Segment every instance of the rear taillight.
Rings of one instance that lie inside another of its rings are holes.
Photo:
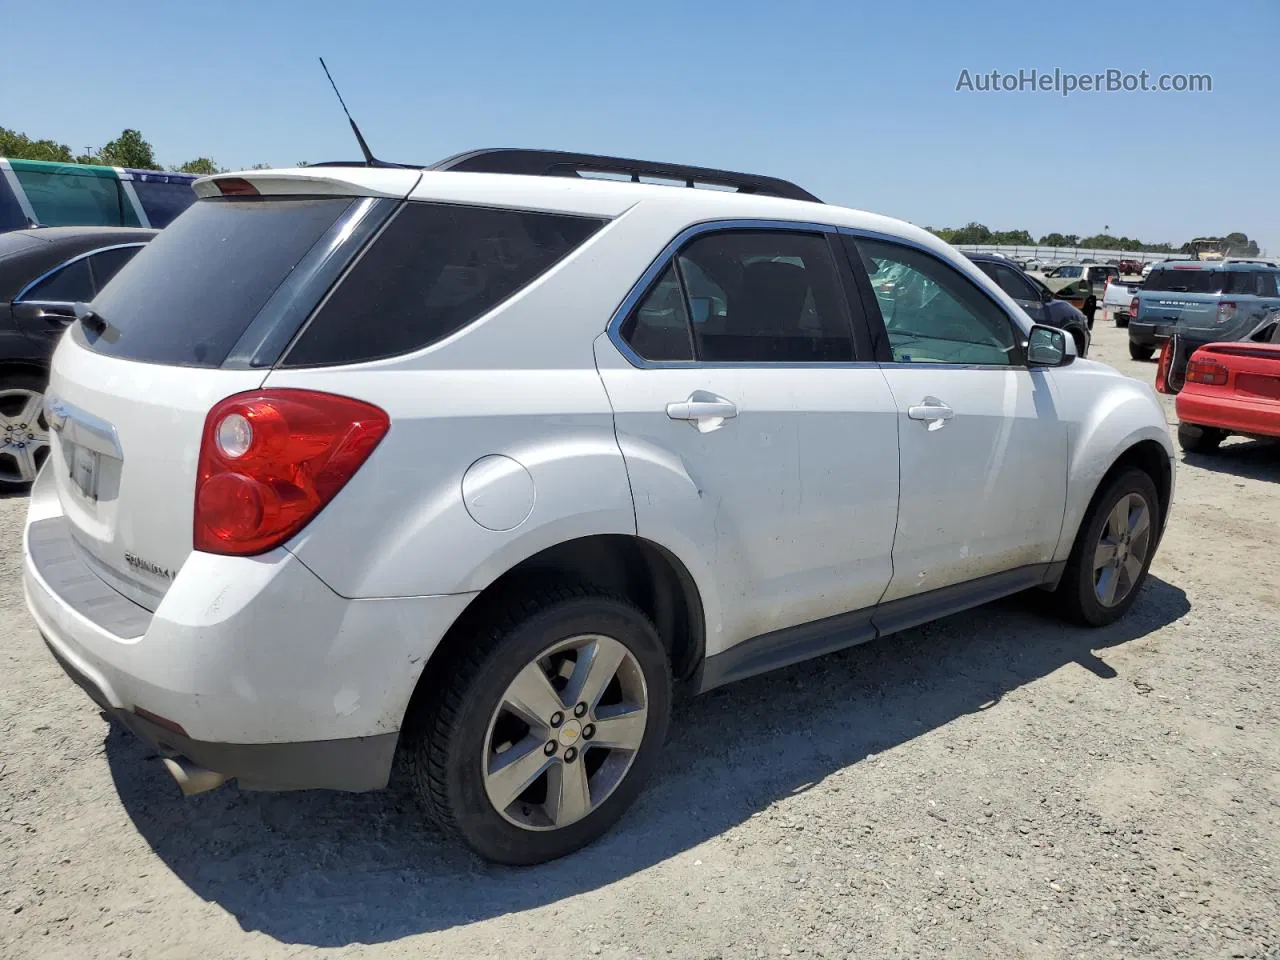
[[[1131,300],[1129,311],[1131,318],[1137,318],[1139,309],[1139,298],[1135,295]]]
[[[1210,359],[1197,359],[1193,357],[1188,363],[1185,376],[1185,382],[1219,386],[1227,385],[1229,374],[1228,369],[1220,363]]]
[[[1175,350],[1174,341],[1170,339],[1165,341],[1160,353],[1155,380],[1155,390],[1160,393],[1171,394],[1177,392],[1169,387],[1169,374],[1173,355]]]
[[[1237,310],[1237,306],[1236,302],[1224,301],[1218,305],[1217,320],[1218,324],[1227,323],[1234,319]]]
[[[353,476],[390,428],[388,414],[375,406],[346,397],[304,390],[280,389],[239,394],[223,400],[210,411],[205,421],[196,480],[193,542],[195,549],[212,553],[242,555],[260,554],[281,544],[305,526]]]

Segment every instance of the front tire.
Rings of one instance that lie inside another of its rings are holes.
[[[1146,346],[1138,344],[1131,340],[1129,343],[1129,352],[1132,360],[1143,362],[1151,360],[1154,355],[1155,351],[1154,347]]]
[[[1216,452],[1228,434],[1223,430],[1186,423],[1180,423],[1177,434],[1180,447],[1188,453],[1209,455]]]
[[[459,654],[440,665],[445,675],[420,728],[406,745],[414,789],[434,820],[482,856],[499,864],[528,865],[553,860],[578,850],[608,831],[632,804],[656,766],[667,733],[672,697],[672,681],[667,652],[653,625],[639,609],[625,601],[585,587],[552,587],[528,594],[499,615]]]
[[[1136,600],[1147,575],[1155,549],[1161,524],[1160,504],[1154,482],[1147,473],[1131,467],[1112,479],[1095,499],[1082,523],[1065,571],[1056,592],[1060,610],[1067,619],[1086,626],[1099,627],[1115,622],[1125,615]]]

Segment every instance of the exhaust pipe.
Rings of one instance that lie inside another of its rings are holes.
[[[171,758],[165,757],[162,761],[179,786],[184,796],[192,796],[215,789],[228,779],[225,775],[192,764],[180,757]]]

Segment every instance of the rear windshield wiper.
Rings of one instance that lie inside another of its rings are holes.
[[[77,301],[74,305],[76,317],[87,330],[99,336],[105,333],[109,325],[107,321],[86,303]]]

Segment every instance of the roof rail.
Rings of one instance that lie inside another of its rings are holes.
[[[632,182],[641,182],[642,177],[680,182],[688,188],[699,184],[733,188],[737,193],[765,195],[812,202],[821,202],[817,197],[793,183],[777,178],[694,166],[570,152],[511,148],[492,148],[464,152],[437,162],[426,169],[442,171],[498,173],[544,176],[582,177],[588,173],[626,174]]]

